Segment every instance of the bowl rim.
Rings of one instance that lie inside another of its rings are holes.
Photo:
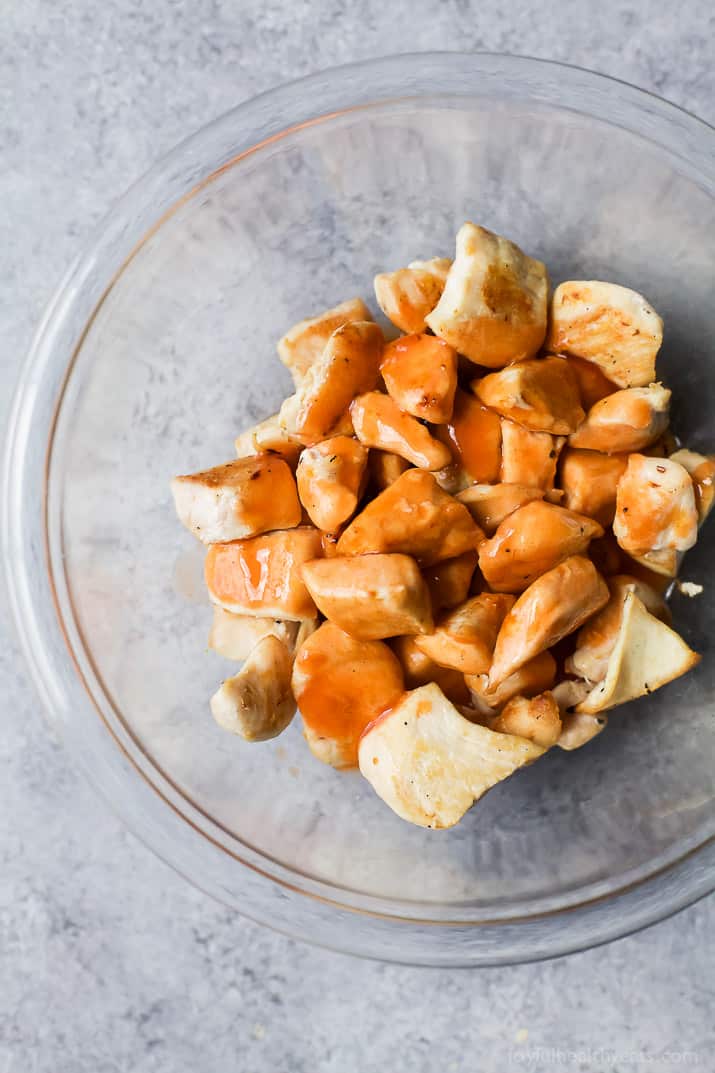
[[[671,144],[664,145],[715,189],[714,140],[715,129],[685,110],[627,83],[564,63],[490,53],[421,52],[361,61],[312,74],[269,90],[237,106],[182,141],[136,181],[95,228],[85,248],[70,267],[46,310],[19,378],[9,420],[3,463],[2,543],[10,605],[24,655],[47,712],[70,741],[70,713],[93,697],[65,626],[53,576],[56,554],[49,536],[51,450],[57,421],[76,359],[97,311],[137,251],[170,215],[220,173],[270,143],[306,125],[325,122],[345,112],[403,97],[423,96],[429,69],[451,74],[449,95],[478,96],[474,76],[512,80],[515,97],[540,87],[540,100],[568,110],[564,97],[585,87],[614,104],[621,124],[639,119],[636,135],[654,137],[663,122]],[[319,907],[314,919],[300,921],[297,936],[338,950],[415,964],[503,964],[554,956],[599,944],[656,922],[713,890],[712,843],[707,842],[613,891],[550,911],[488,920],[435,920],[361,907],[327,897],[327,890],[342,893],[337,885],[319,882],[313,890],[292,883],[279,871],[263,871],[259,883],[281,884],[289,900],[308,897]],[[110,806],[147,845],[195,884],[231,906],[237,904],[212,883],[204,885],[166,846],[163,829],[154,836],[138,824],[114,783],[105,784],[74,739],[73,757]],[[385,939],[385,928],[377,927],[374,939],[363,932],[348,939],[332,936],[337,918],[346,913],[388,926],[414,924],[419,940],[395,945]],[[186,822],[169,789],[163,794],[132,755],[131,746],[93,703],[123,756],[121,765],[136,773]],[[269,918],[252,889],[239,905],[243,914],[295,937],[294,908],[278,920]],[[446,927],[479,932],[478,943],[465,935],[463,951],[443,955],[425,939]],[[226,159],[214,158],[209,169],[204,149],[215,134],[239,126],[239,145],[233,135]],[[29,469],[43,474],[43,503],[39,516],[22,501]],[[41,620],[37,604],[38,590],[52,597],[56,618]],[[100,272],[89,291],[97,267],[109,249],[118,263],[106,280]],[[285,125],[299,91],[308,91],[296,121]],[[371,87],[357,102],[349,103],[366,73]],[[392,99],[371,89],[377,83],[403,91]],[[551,916],[560,922],[558,930],[534,933]],[[365,897],[365,901],[417,907],[413,902]],[[91,311],[72,324],[82,300]],[[76,337],[70,351],[62,340],[62,332]],[[69,361],[58,369],[56,355],[69,352]],[[37,556],[20,554],[28,539]],[[685,159],[678,151],[684,137],[688,148]],[[249,869],[256,869],[256,861],[241,861]],[[222,853],[227,849],[215,840],[213,848]],[[557,86],[547,76],[558,73]],[[47,378],[54,357],[54,377]],[[283,869],[301,880],[300,872]],[[507,933],[516,926],[519,938]]]

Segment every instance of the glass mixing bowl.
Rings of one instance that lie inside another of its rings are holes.
[[[195,884],[252,918],[299,937],[353,953],[414,963],[464,965],[516,962],[588,947],[657,920],[703,895],[712,883],[713,611],[709,593],[713,524],[687,559],[685,575],[707,586],[699,600],[674,599],[675,621],[704,659],[696,672],[614,716],[606,733],[578,753],[554,752],[492,791],[455,829],[437,832],[408,826],[391,813],[357,773],[338,773],[311,758],[297,723],[275,742],[250,746],[214,726],[207,700],[229,668],[205,644],[211,614],[201,581],[202,550],[176,520],[169,494],[169,477],[228,459],[238,430],[274,412],[291,387],[275,352],[276,340],[295,320],[357,293],[370,299],[372,276],[414,258],[451,254],[456,228],[470,218],[509,236],[548,265],[553,279],[592,277],[620,281],[645,293],[665,319],[666,337],[659,368],[674,390],[676,429],[694,448],[714,447],[714,132],[698,120],[636,89],[577,69],[513,57],[439,54],[395,57],[332,70],[277,89],[235,109],[183,143],[133,188],[110,214],[65,280],[45,317],[19,386],[6,453],[4,535],[10,596],[25,652],[46,707],[82,768],[140,838]]]

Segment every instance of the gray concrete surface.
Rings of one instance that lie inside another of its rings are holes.
[[[188,886],[126,833],[73,770],[69,758],[50,738],[12,636],[4,599],[0,601],[0,1073],[151,1073],[259,1071],[302,1073],[391,1070],[499,1073],[521,1068],[552,1073],[559,1068],[597,1073],[714,1067],[712,938],[715,922],[713,899],[637,936],[588,953],[537,965],[467,972],[429,971],[367,963],[303,947],[239,919]],[[131,181],[183,135],[256,91],[323,66],[392,51],[450,48],[502,50],[564,60],[603,71],[649,88],[714,121],[713,7],[705,0],[677,4],[518,0],[509,5],[463,0],[363,0],[249,0],[245,2],[90,0],[3,0],[0,42],[0,279],[0,428],[4,427],[11,387],[43,306],[89,228]]]

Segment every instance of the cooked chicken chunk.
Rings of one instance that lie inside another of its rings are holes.
[[[365,484],[368,450],[355,439],[345,436],[334,436],[304,449],[299,460],[296,476],[299,497],[312,522],[319,528],[328,532],[334,532],[354,514]]]
[[[226,611],[216,604],[213,609],[213,620],[207,645],[224,658],[241,662],[246,659],[264,637],[273,635],[292,652],[297,636],[300,624],[296,621],[290,621],[235,614]]]
[[[496,640],[502,622],[513,604],[513,597],[501,594],[483,593],[468,600],[439,618],[433,632],[415,637],[415,644],[432,659],[440,664],[470,675],[485,673],[489,670]]]
[[[369,321],[373,319],[368,308],[360,298],[352,298],[316,316],[299,322],[280,339],[277,346],[280,359],[290,371],[296,387],[300,385],[308,370],[321,355],[331,335],[339,328],[348,323]]]
[[[538,577],[568,557],[585,552],[591,539],[603,535],[603,529],[597,522],[583,515],[540,500],[534,500],[512,512],[501,524],[492,538],[481,543],[479,547],[479,567],[490,589],[499,592],[521,593]]]
[[[499,416],[487,408],[470,393],[457,389],[451,418],[444,429],[439,429],[437,433],[450,448],[455,466],[466,474],[473,481],[491,483],[499,480],[501,461],[501,422]]]
[[[433,624],[429,592],[415,561],[405,554],[372,554],[316,560],[302,565],[302,576],[311,595],[322,614],[352,636],[360,640],[377,640],[400,635],[431,632]]]
[[[261,640],[249,655],[239,673],[225,681],[211,699],[211,711],[217,723],[225,729],[239,735],[248,741],[265,741],[276,737],[289,725],[295,713],[296,707],[291,688],[292,657],[286,645],[274,635],[268,635]]]
[[[444,696],[436,685],[428,684],[406,694],[401,702],[374,723],[361,739],[359,753],[360,770],[376,792],[401,818],[423,827],[442,828],[453,826],[486,791],[521,767],[536,760],[545,751],[535,743],[506,734],[499,734],[468,721]]]
[[[387,452],[376,449],[369,449],[368,470],[371,483],[378,491],[384,490],[396,481],[411,466],[406,460],[391,452]]]
[[[247,540],[213,545],[208,549],[205,566],[205,577],[211,600],[230,612],[244,615],[251,614],[259,617],[292,620],[314,619],[317,615],[317,609],[302,579],[300,570],[303,563],[320,556],[322,549],[320,532],[312,527],[300,527],[292,530],[274,532]]]
[[[606,676],[577,707],[578,712],[596,714],[652,692],[690,670],[699,662],[700,658],[675,631],[647,611],[644,605],[634,592],[629,592],[625,599],[619,632],[610,656]]]
[[[617,485],[626,468],[628,456],[624,454],[609,454],[569,447],[565,447],[560,458],[560,485],[565,494],[563,504],[567,509],[589,516],[604,526],[610,526],[615,515]]]
[[[483,403],[501,415],[531,430],[567,435],[575,431],[584,419],[585,413],[581,405],[578,381],[568,362],[563,358],[553,356],[520,362],[472,382],[472,390]]]
[[[428,566],[445,559],[453,558],[475,548],[483,536],[464,506],[442,491],[431,474],[423,470],[410,469],[371,502],[349,525],[338,541],[338,550],[341,555],[364,554],[374,552],[401,552],[414,557],[420,566]]]
[[[392,639],[390,643],[402,666],[404,674],[405,687],[410,690],[432,682],[437,684],[447,698],[456,705],[468,705],[470,701],[470,693],[463,674],[456,670],[436,663],[417,646],[413,636],[403,636]]]
[[[574,711],[562,714],[562,731],[556,744],[561,748],[567,751],[572,751],[585,745],[604,730],[608,722],[608,718],[604,714],[594,715]]]
[[[598,401],[617,390],[619,386],[607,378],[597,364],[571,355],[567,355],[566,360],[577,379],[582,406],[586,412]]]
[[[301,439],[293,435],[279,425],[279,416],[275,414],[240,434],[235,441],[236,454],[239,459],[262,453],[272,453],[280,456],[292,466],[296,463],[303,446]]]
[[[516,696],[509,700],[496,718],[492,720],[490,726],[493,731],[513,735],[527,739],[546,749],[550,748],[558,742],[562,731],[562,723],[558,705],[551,692],[545,692],[532,698]]]
[[[497,686],[516,670],[537,655],[577,629],[592,615],[608,602],[609,590],[591,562],[582,556],[573,556],[538,578],[519,598],[504,619],[496,642],[489,678],[491,688]]]
[[[599,366],[610,380],[622,387],[642,387],[655,380],[655,361],[662,342],[663,323],[641,294],[619,285],[598,281],[567,281],[557,287],[552,297],[547,345],[552,350],[565,352],[593,362]]]
[[[548,280],[546,269],[542,263],[527,256],[512,242],[471,223],[464,223],[457,235],[455,260],[448,274],[443,293],[437,306],[425,319],[430,328],[459,352],[480,365],[496,368],[531,357],[540,349],[546,333]]]
[[[504,520],[518,508],[530,502],[543,499],[544,495],[543,489],[516,484],[500,483],[496,484],[480,484],[472,485],[456,495],[457,499],[465,505],[476,522],[489,536],[493,535]]]
[[[470,692],[472,703],[481,713],[492,715],[497,714],[509,700],[518,696],[530,698],[552,688],[555,680],[557,668],[556,661],[549,651],[544,651],[530,660],[510,675],[499,685],[490,689],[488,674],[466,675],[466,683]]]
[[[423,571],[423,575],[428,587],[434,612],[447,608],[452,608],[464,602],[467,598],[477,562],[477,551],[468,551],[457,557],[439,562]]]
[[[693,484],[696,505],[698,512],[699,527],[703,524],[712,510],[715,499],[715,457],[702,455],[687,449],[681,449],[670,455],[670,459],[684,467],[691,477]]]
[[[358,761],[358,743],[363,730],[384,711],[398,703],[403,693],[403,675],[399,661],[387,645],[379,641],[359,641],[349,636],[332,623],[326,622],[306,640],[296,658],[292,681],[293,692],[304,722],[306,740],[317,759],[340,768],[356,766]]]
[[[422,423],[414,417],[402,411],[390,396],[375,391],[359,395],[350,405],[350,412],[356,435],[363,445],[400,455],[413,465],[428,470],[438,470],[450,463],[451,457],[450,449],[433,437]]]
[[[548,433],[531,431],[508,419],[502,417],[501,422],[502,446],[502,457],[500,479],[502,483],[518,484],[549,491],[553,489],[559,455],[566,440]]]
[[[385,347],[380,369],[387,391],[401,410],[423,420],[438,424],[447,422],[452,414],[455,393],[457,386],[457,352],[448,344],[432,335],[414,334],[398,338]]]
[[[569,437],[570,446],[604,452],[609,454],[638,451],[655,442],[667,427],[669,419],[669,407],[671,391],[656,383],[646,387],[624,389],[613,393],[594,405],[577,431]]]
[[[301,519],[301,510],[293,475],[288,465],[280,458],[258,455],[241,459],[198,473],[174,478],[171,485],[177,514],[181,522],[205,544],[241,539],[276,529],[286,529],[298,525]]]
[[[377,275],[374,280],[374,288],[377,301],[385,316],[404,333],[420,333],[426,330],[425,318],[436,306],[441,296],[452,261],[444,258],[435,258],[431,260],[412,262],[408,267],[392,272]]]
[[[659,551],[687,551],[697,540],[698,516],[692,479],[686,469],[678,463],[668,459],[650,458],[641,454],[633,454],[629,456],[627,468],[618,483],[616,508],[613,530],[620,546],[625,551],[636,556]]]
[[[332,333],[320,355],[310,366],[294,395],[285,400],[280,411],[280,425],[292,433],[317,440],[331,433],[356,395],[371,390],[377,384],[384,340],[380,328],[370,321],[355,321],[344,325]]]

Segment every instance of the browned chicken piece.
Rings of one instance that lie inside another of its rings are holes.
[[[581,556],[573,556],[538,578],[519,598],[506,616],[500,629],[489,674],[490,688],[499,685],[511,674],[545,649],[550,648],[581,625],[607,603],[610,595],[606,584],[589,560]]]
[[[520,362],[472,382],[471,388],[483,403],[501,415],[531,430],[567,435],[575,431],[585,418],[585,413],[581,405],[578,380],[566,359],[554,356]]]
[[[471,486],[473,482],[471,478],[462,467],[453,462],[447,466],[439,470],[433,472],[436,480],[442,490],[451,495],[455,496],[462,491]],[[439,439],[439,434],[444,426],[440,426],[436,431]]]
[[[562,724],[559,708],[551,692],[547,691],[532,698],[517,696],[508,701],[500,713],[491,722],[490,726],[493,731],[513,735],[527,739],[546,749],[551,747],[557,743],[562,731]]]
[[[457,353],[449,344],[431,335],[413,334],[398,338],[385,347],[380,369],[387,391],[401,410],[423,420],[438,424],[447,422],[452,414],[455,393],[457,386]]]
[[[402,666],[406,689],[413,689],[432,682],[437,684],[447,698],[456,705],[468,705],[470,701],[470,693],[463,674],[453,669],[436,663],[419,648],[411,635],[393,638],[390,643]]]
[[[503,521],[492,538],[481,543],[479,547],[479,567],[488,585],[493,591],[518,593],[523,591],[538,577],[568,557],[585,552],[591,539],[603,535],[603,528],[593,519],[552,504],[537,499],[517,509]]]
[[[279,340],[277,347],[280,359],[290,371],[296,387],[300,385],[308,370],[321,355],[331,335],[346,323],[372,321],[372,316],[368,308],[360,298],[353,298],[325,311],[317,316],[301,321],[292,328]]]
[[[655,442],[667,427],[669,420],[669,407],[671,392],[660,384],[652,384],[647,387],[618,390],[594,405],[577,431],[569,437],[570,446],[612,454],[638,451]]]
[[[650,458],[641,454],[631,454],[627,467],[618,484],[616,511],[612,528],[621,548],[628,553],[637,556],[660,551],[684,552],[694,545],[697,539],[698,516],[692,479],[684,467],[670,459]]]
[[[322,614],[352,636],[360,640],[378,640],[403,634],[429,633],[434,629],[429,592],[415,561],[405,554],[373,554],[317,560],[303,564],[302,576],[313,599]]]
[[[262,453],[270,453],[280,455],[289,465],[294,466],[303,447],[301,439],[291,434],[280,426],[277,413],[240,434],[235,441],[236,457],[243,458]]]
[[[301,510],[294,477],[288,465],[280,458],[262,455],[257,455],[221,465],[209,470],[172,479],[171,486],[177,514],[181,522],[205,544],[209,544],[245,538],[271,530],[289,528],[298,525],[301,519]]]
[[[470,692],[472,703],[480,712],[492,716],[498,713],[508,701],[517,696],[531,698],[551,688],[555,682],[557,667],[556,661],[550,652],[544,651],[519,668],[499,685],[490,689],[488,673],[464,676]]]
[[[224,658],[240,662],[246,659],[264,637],[275,636],[292,652],[294,648],[300,626],[300,622],[234,614],[226,611],[218,605],[214,605],[212,626],[209,635],[208,646]]]
[[[411,466],[408,462],[396,454],[375,449],[369,449],[368,471],[371,484],[379,491],[384,490],[396,481]]]
[[[567,678],[554,685],[551,691],[559,707],[563,724],[565,730],[567,725],[567,717],[573,713],[573,709],[587,696],[592,687],[584,680],[575,678]]]
[[[435,432],[450,448],[455,466],[473,481],[491,483],[499,480],[501,464],[501,421],[498,415],[487,408],[470,393],[457,389],[455,397],[452,416],[445,428],[441,428]]]
[[[619,386],[607,378],[597,364],[571,355],[567,355],[566,359],[577,379],[582,406],[586,412],[598,401],[617,390]]]
[[[269,635],[258,642],[238,673],[225,681],[211,699],[211,711],[217,723],[225,729],[252,742],[269,740],[278,736],[292,721],[296,708],[291,688],[292,656],[287,646],[275,636]]]
[[[609,660],[620,629],[625,601],[629,592],[634,592],[651,614],[668,624],[671,620],[670,612],[662,596],[646,583],[628,575],[617,575],[608,579],[610,598],[606,606],[589,620],[579,631],[575,650],[565,663],[565,671],[592,684],[599,682],[606,676]]]
[[[713,508],[715,497],[715,456],[705,456],[687,449],[681,449],[670,455],[670,459],[684,467],[691,477],[700,526],[704,523]]]
[[[547,345],[549,349],[564,352],[591,361],[599,366],[610,380],[621,387],[642,387],[655,380],[655,361],[662,342],[663,322],[641,294],[624,287],[602,281],[569,281],[558,285],[552,297]]]
[[[560,456],[560,484],[564,492],[563,505],[569,509],[593,518],[605,527],[611,526],[615,514],[617,485],[626,468],[628,456],[624,454],[608,454],[576,448],[566,447]]]
[[[338,541],[338,550],[341,556],[377,552],[400,552],[413,556],[421,567],[455,557],[476,548],[483,535],[464,506],[442,491],[431,474],[421,469],[410,469],[365,507],[349,525]]]
[[[379,364],[382,354],[384,340],[381,330],[374,322],[356,321],[344,325],[332,333],[319,357],[313,362],[300,383],[294,395],[285,400],[280,411],[280,424],[291,433],[314,440],[320,440],[335,430],[336,424],[345,414],[354,396],[375,388],[379,377]]]
[[[672,549],[667,549],[650,552],[646,552],[641,555],[634,554],[626,557],[624,567],[631,573],[646,580],[655,587],[658,587],[658,578],[663,592],[665,591],[672,580],[677,577],[685,553]]]
[[[205,578],[211,600],[228,611],[238,614],[252,614],[260,617],[293,620],[314,619],[317,615],[317,609],[302,579],[301,572],[302,564],[322,555],[321,532],[311,527],[300,527],[290,530],[273,532],[246,540],[210,545],[205,564]]]
[[[420,333],[426,330],[425,318],[436,306],[441,296],[452,261],[445,258],[435,258],[427,261],[414,261],[409,266],[390,273],[381,273],[374,278],[374,288],[377,301],[385,316],[404,333]]]
[[[453,826],[488,789],[543,754],[543,748],[525,739],[495,732],[469,721],[447,699],[433,682],[405,694],[395,707],[373,723],[362,737],[359,749],[359,769],[378,795],[402,818],[422,827],[443,828]]]
[[[543,432],[531,431],[508,419],[501,418],[502,456],[500,479],[502,483],[517,484],[538,488],[548,492],[553,490],[559,456],[566,439]]]
[[[359,740],[366,727],[382,713],[399,702],[404,688],[402,669],[397,658],[387,645],[379,641],[359,641],[349,636],[332,623],[326,622],[306,640],[295,661],[292,679],[293,692],[303,719],[306,740],[317,758],[338,768],[357,766]]]
[[[467,551],[463,555],[437,563],[422,572],[428,587],[434,612],[447,608],[452,608],[464,602],[468,596],[478,557],[476,551]]]
[[[311,520],[318,528],[328,532],[334,532],[354,514],[366,482],[368,450],[352,437],[337,436],[331,437],[303,450],[296,472],[296,477],[299,497]]]
[[[574,711],[562,713],[562,731],[556,744],[563,750],[572,751],[585,745],[603,731],[607,725],[609,719],[605,714],[593,715]]]
[[[476,522],[489,536],[493,535],[504,520],[518,508],[530,502],[543,499],[545,490],[524,485],[500,483],[498,484],[480,484],[472,485],[456,495],[457,499],[465,505]]]
[[[379,449],[400,455],[413,465],[428,470],[437,470],[448,464],[451,458],[449,449],[433,437],[425,426],[414,417],[402,411],[390,396],[375,391],[357,396],[350,406],[350,412],[356,435],[365,446]]]
[[[548,279],[544,264],[527,256],[512,242],[468,221],[459,229],[456,242],[456,255],[438,305],[425,319],[434,333],[474,362],[492,368],[500,368],[510,363],[532,357],[540,348],[546,335]]]
[[[486,673],[489,669],[498,632],[507,613],[513,604],[513,597],[501,594],[481,593],[440,617],[433,632],[415,638],[416,645],[437,663],[470,675]]]

